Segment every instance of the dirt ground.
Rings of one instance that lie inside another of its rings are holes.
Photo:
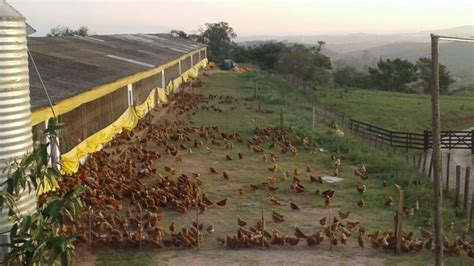
[[[147,263],[137,260],[133,265],[194,265],[198,266],[213,265],[355,265],[381,265],[385,264],[386,259],[384,255],[372,250],[368,250],[355,253],[348,250],[342,250],[337,252],[326,250],[322,248],[312,249],[295,249],[287,248],[285,249],[259,250],[254,249],[250,250],[234,250],[230,252],[224,249],[178,250],[161,250],[156,252]],[[117,260],[103,260],[97,261],[97,256],[93,255],[89,252],[83,250],[77,252],[77,257],[76,264],[85,266],[100,265],[127,265]],[[116,253],[120,253],[120,251],[106,251],[112,254]]]
[[[274,164],[262,160],[262,154],[253,152],[244,144],[235,143],[235,149],[229,150],[223,147],[213,146],[208,142],[202,148],[193,150],[192,154],[181,153],[184,162],[177,162],[174,157],[165,155],[153,165],[159,172],[165,175],[164,166],[172,167],[178,171],[178,175],[183,174],[190,176],[194,173],[200,173],[203,184],[201,189],[215,202],[228,196],[229,202],[226,207],[210,206],[198,219],[205,226],[214,225],[215,233],[205,234],[200,251],[195,248],[189,249],[164,248],[156,250],[125,250],[97,249],[92,252],[84,243],[78,247],[75,265],[247,265],[383,265],[390,259],[391,251],[372,249],[368,243],[365,249],[358,246],[356,229],[346,245],[339,245],[330,249],[328,241],[324,241],[320,246],[309,247],[302,241],[295,247],[286,246],[282,247],[273,246],[269,249],[259,249],[232,250],[217,245],[216,237],[224,238],[228,234],[236,234],[238,227],[236,221],[238,216],[253,226],[256,220],[260,219],[263,208],[269,231],[277,229],[286,235],[292,236],[296,225],[309,235],[322,229],[318,222],[321,217],[343,211],[352,211],[351,218],[368,226],[370,231],[385,230],[392,226],[393,216],[392,210],[373,211],[358,208],[355,203],[361,197],[355,189],[361,182],[359,178],[354,176],[354,166],[344,161],[341,174],[347,177],[341,184],[329,184],[319,185],[309,181],[309,173],[304,170],[309,167],[312,175],[317,176],[331,174],[333,162],[329,160],[329,154],[318,154],[307,152],[300,152],[297,157],[279,154],[278,162],[278,172],[273,174],[266,169]],[[197,210],[193,208],[184,215],[169,209],[163,209],[164,216],[161,224],[166,230],[173,221],[180,227],[190,226],[195,219]],[[277,179],[275,185],[280,189],[271,193],[282,202],[282,206],[273,206],[268,203],[268,191],[263,189],[253,192],[248,188],[249,184],[258,184],[273,176]],[[308,189],[308,193],[296,194],[289,189],[292,179],[291,175],[286,181],[281,178],[285,171],[291,172],[295,169],[300,169],[302,182]],[[338,194],[327,210],[324,206],[324,199],[315,195],[314,190],[319,189],[337,188]],[[167,112],[167,108],[160,108],[152,111],[154,125],[166,119],[176,119],[176,114]],[[272,210],[285,214],[285,223],[273,223],[271,217]],[[369,192],[382,189],[382,183],[368,180]],[[235,106],[243,118],[254,116],[243,106]],[[298,203],[301,209],[295,212],[289,208],[289,201]],[[222,171],[226,171],[230,176],[230,180],[225,180],[222,176]],[[198,111],[193,119],[197,125],[201,116]],[[246,188],[244,195],[239,197],[239,190],[242,186]],[[210,174],[209,167],[215,168],[219,174]],[[210,122],[212,115],[220,115],[222,120],[222,114],[206,113]],[[243,154],[244,160],[237,160],[237,153]],[[223,107],[225,112],[230,112],[234,107]],[[235,159],[229,161],[224,158],[228,155]],[[193,89],[193,93],[200,93],[201,89]],[[206,145],[213,151],[206,152]],[[145,132],[137,132],[141,137]],[[212,72],[222,72],[217,69]]]

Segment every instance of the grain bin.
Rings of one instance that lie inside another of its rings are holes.
[[[27,50],[26,25],[25,18],[4,0],[0,0],[0,182],[3,183],[6,178],[3,170],[8,162],[13,159],[20,157],[32,149],[31,116],[30,105],[28,59]],[[18,209],[23,213],[29,212],[34,210],[36,206],[35,193],[29,194],[26,190],[19,201]],[[4,243],[8,241],[8,234],[3,233],[10,230],[11,224],[7,219],[7,210],[3,210],[0,216],[0,242]],[[2,257],[7,250],[0,250]]]

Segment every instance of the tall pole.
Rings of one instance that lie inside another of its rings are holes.
[[[441,162],[440,127],[439,88],[439,74],[438,51],[438,45],[439,37],[431,34],[432,67],[432,82],[431,86],[432,100],[432,128],[433,148],[432,155],[433,161],[434,201],[434,214],[435,236],[435,248],[436,256],[435,265],[439,266],[443,265],[443,224],[441,211],[442,203],[441,174]]]

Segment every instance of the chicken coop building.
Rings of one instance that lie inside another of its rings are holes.
[[[43,130],[47,127],[48,120],[55,115],[65,126],[60,131],[59,144],[51,153],[60,156],[63,172],[69,174],[77,171],[81,158],[99,149],[121,130],[134,128],[137,121],[158,104],[167,102],[167,96],[190,77],[197,77],[197,70],[207,64],[207,53],[205,45],[174,37],[168,34],[120,34],[85,37],[76,36],[66,37],[28,37],[28,46],[34,62],[30,58],[29,65],[33,139],[37,141],[41,140]],[[36,70],[36,66],[53,102],[53,111]]]

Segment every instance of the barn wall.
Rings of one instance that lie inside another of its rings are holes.
[[[59,116],[59,121],[66,125],[61,129],[60,140],[60,146],[61,154],[68,151],[78,144],[79,140],[83,140],[110,124],[114,121],[119,118],[121,114],[125,111],[128,106],[127,93],[127,88],[123,87],[105,96],[82,105],[65,114]]]
[[[192,55],[193,59],[193,63],[195,64],[199,62],[200,61],[199,58],[199,53],[194,53],[196,54]]]
[[[190,57],[186,57],[185,59],[181,60],[182,73],[183,72],[184,72],[190,69],[191,68],[191,64]]]
[[[128,107],[128,94],[127,87],[123,87],[107,95],[87,103],[83,104],[72,110],[59,116],[59,121],[65,124],[60,133],[60,149],[61,153],[65,153],[69,151],[81,141],[109,125],[119,118],[125,112]],[[157,74],[133,83],[133,95],[135,104],[140,104],[144,102],[154,88],[162,87],[162,79],[161,72]],[[164,68],[165,80],[165,85],[168,85],[170,81],[179,77],[179,64],[177,63],[165,69]],[[42,132],[45,126],[43,122],[32,127],[34,141],[41,141]],[[182,73],[192,68],[191,55],[181,60]],[[196,52],[193,59],[196,65],[199,61],[199,56]]]
[[[139,104],[144,102],[146,100],[150,93],[154,88],[161,87],[161,74],[158,74],[141,80],[133,84],[134,102],[135,104]]]
[[[33,142],[38,142],[43,143],[44,141],[44,136],[43,132],[45,129],[45,122],[38,124],[32,127],[32,130]]]
[[[169,67],[164,70],[165,76],[165,85],[167,86],[171,80],[173,80],[179,77],[179,65],[177,64],[175,64]]]

